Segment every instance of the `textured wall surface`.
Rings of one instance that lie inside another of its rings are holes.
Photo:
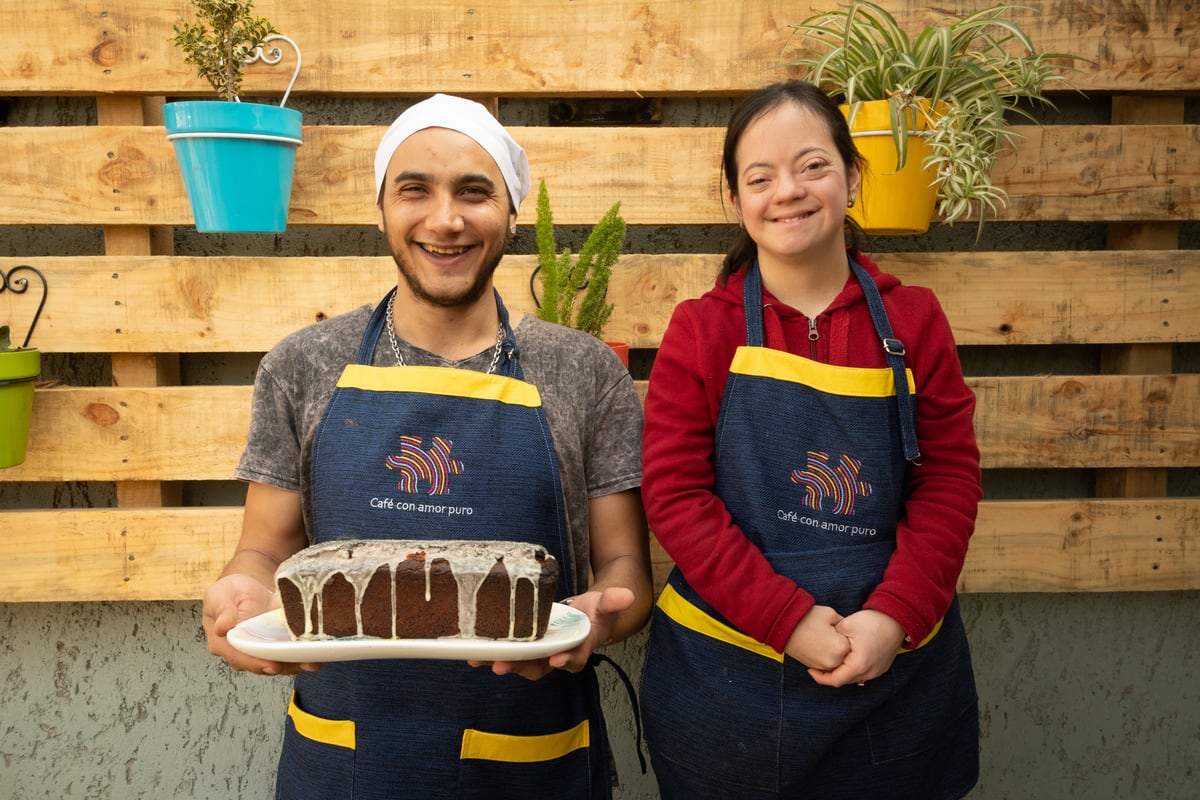
[[[0,673],[4,679],[0,718],[0,797],[10,800],[41,798],[271,798],[289,681],[232,673],[204,650],[197,603],[0,604]],[[968,595],[962,598],[980,689],[982,778],[972,797],[981,800],[1087,798],[1094,800],[1195,799],[1200,783],[1200,649],[1200,592],[1116,595]],[[639,774],[629,700],[609,668],[601,672],[610,731],[622,780],[620,800],[649,800],[656,796],[652,777]],[[637,680],[645,643],[644,634],[609,652]]]
[[[125,800],[132,798],[235,798],[239,800],[267,800],[273,796],[274,776],[291,680],[234,673],[207,652],[200,629],[200,603],[91,603],[87,604],[0,604],[0,673],[4,681],[0,706],[0,799],[17,800],[37,798],[75,798]],[[655,797],[653,778],[641,775],[634,746],[634,721],[628,694],[607,665],[600,670],[610,732],[623,784],[620,797],[630,800]],[[636,681],[644,648],[644,636],[607,651]]]
[[[197,603],[93,603],[89,604],[0,604],[0,800],[39,798],[223,798],[270,799],[289,681],[234,674],[204,650]],[[974,653],[982,719],[982,781],[971,797],[983,800],[1152,800],[1195,800],[1200,787],[1200,592],[1140,594],[967,595],[962,604]],[[1103,249],[1103,225],[989,225],[978,244],[973,225],[937,228],[926,236],[876,242],[877,249],[952,250]],[[314,231],[277,237],[203,235],[176,229],[177,254],[381,254],[375,229]],[[610,670],[600,672],[625,800],[656,798],[652,777],[639,775],[629,700]],[[102,253],[100,230],[55,227],[0,228],[0,253],[26,256]],[[0,485],[0,508],[112,505],[111,484]],[[722,249],[727,231],[714,227],[631,230],[629,249],[644,252],[714,252]],[[56,125],[95,123],[89,99],[18,98],[8,110],[9,124]],[[387,124],[399,108],[385,101],[301,99],[307,121]],[[81,385],[106,383],[103,358],[66,356],[49,358],[45,376]],[[663,105],[667,124],[722,125],[729,103],[681,99]],[[253,364],[207,357],[184,360],[185,380],[247,382]],[[1045,475],[989,474],[987,492],[992,497],[1053,495],[1055,488]],[[968,372],[998,374],[1023,353],[973,347],[963,356]],[[195,504],[238,502],[238,485],[211,484],[185,488]],[[645,646],[644,634],[609,652],[637,679]],[[507,124],[543,124],[544,109],[518,102],[503,108]],[[1105,107],[1064,98],[1065,122],[1087,121],[1108,113]],[[1180,470],[1171,476],[1171,494],[1200,493],[1197,470]],[[1177,370],[1200,371],[1200,345],[1177,347]],[[1062,348],[1063,371],[1096,356],[1085,348]],[[1200,248],[1200,223],[1186,223],[1180,231],[1181,247]],[[523,227],[514,248],[532,253],[532,236]],[[1056,479],[1089,481],[1092,477],[1064,470]],[[1188,104],[1188,123],[1200,121],[1199,103]]]

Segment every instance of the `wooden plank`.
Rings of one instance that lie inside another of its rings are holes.
[[[1173,347],[1163,344],[1152,345],[1123,343],[1101,347],[1101,372],[1123,374],[1157,372],[1166,373],[1173,371]],[[1168,493],[1169,477],[1167,470],[1132,469],[1128,470],[1100,470],[1096,477],[1095,494],[1099,497],[1144,496],[1164,496]],[[1113,98],[1112,122],[1117,123],[1174,124],[1184,121],[1184,102],[1182,97],[1118,97]],[[1154,224],[1116,224],[1109,227],[1106,247],[1121,250],[1169,250],[1179,248],[1179,223],[1158,223]]]
[[[996,219],[1007,221],[1184,221],[1200,215],[1200,125],[1104,126],[1024,126],[1017,152],[1001,158],[993,176],[1011,199]],[[163,129],[157,126],[0,127],[0,224],[188,225],[192,221],[177,163]],[[544,178],[551,189],[558,224],[592,224],[617,199],[629,224],[718,224],[731,222],[721,191],[718,165],[722,128],[578,128],[514,127],[510,131],[529,151],[534,182]],[[379,126],[308,126],[299,150],[288,222],[292,225],[376,225],[373,195],[368,185],[374,151],[384,129]],[[535,213],[528,201],[521,220],[530,225]],[[46,169],[48,154],[53,154],[54,169]]]
[[[1200,501],[1195,498],[1168,499],[1005,501],[983,501],[958,588],[967,593],[1002,592],[1168,591],[1200,589],[1200,556],[1191,541],[1200,518]],[[655,539],[651,541],[651,554],[655,589],[660,591],[674,563]]]
[[[35,407],[27,459],[23,465],[3,471],[3,481],[41,480],[160,481],[230,479],[248,432],[251,387],[247,386],[135,387],[58,387],[35,391]]]
[[[236,546],[240,534],[242,508],[188,508],[107,509],[0,512],[0,531],[5,532],[0,547],[0,584],[4,587],[6,600],[20,602],[46,602],[114,600],[193,600],[200,597],[204,588],[216,578]],[[29,531],[39,531],[39,536],[29,536]]]
[[[1200,501],[1195,498],[1128,499],[1085,501],[1000,501],[981,504],[978,531],[972,541],[959,588],[968,592],[1059,591],[1134,591],[1171,589],[1188,590],[1200,589],[1200,555],[1193,543],[1200,518]]]
[[[1136,376],[1040,376],[967,379],[978,396],[976,429],[985,468],[1068,468],[1191,467],[1200,466],[1200,374]],[[2,481],[147,480],[228,480],[243,448],[249,424],[251,386],[189,386],[132,388],[94,387],[57,387],[35,391],[34,412],[26,463],[2,471]]]
[[[245,258],[241,257],[72,257],[26,259],[0,258],[0,270],[31,262],[45,273],[53,286],[34,343],[46,352],[91,352],[108,353],[265,352],[285,335],[305,325],[380,299],[397,278],[390,257]],[[1167,344],[1200,341],[1200,250],[1165,252],[1103,251],[882,254],[877,260],[905,282],[934,289],[948,315],[960,345],[1120,343]],[[626,254],[618,263],[610,289],[616,308],[606,334],[640,349],[657,347],[676,304],[711,289],[722,259],[718,255]],[[536,264],[534,256],[507,256],[497,273],[497,285],[511,311],[535,311],[528,280]],[[22,297],[0,292],[0,322],[27,320],[33,311]]]
[[[1200,405],[1200,375],[1169,375],[1040,376],[1005,378],[968,378],[977,398],[975,426],[984,464],[989,467],[1019,468],[1124,467],[1179,467],[1200,465],[1200,418],[1195,411]]]
[[[1187,544],[1200,520],[1200,499],[984,501],[959,587],[965,592],[1167,591],[1200,589],[1200,554]],[[197,599],[230,558],[240,534],[242,510],[236,507],[144,509],[90,509],[0,512],[0,590],[8,602]],[[652,556],[656,590],[661,589],[672,562],[652,539]],[[27,536],[32,529],[44,533],[36,537]]]
[[[118,386],[177,385],[180,381],[180,362],[178,354],[134,354],[117,352],[111,355],[112,384]],[[149,226],[106,226],[104,230],[104,254],[110,258],[172,253],[169,237],[154,236]],[[179,505],[181,497],[181,485],[154,481],[132,481],[116,483],[117,505],[123,507]],[[145,106],[154,105],[149,100],[136,96],[99,96],[96,101],[98,123],[102,125],[127,125],[140,126],[148,122]],[[160,114],[156,121],[162,123]]]
[[[1193,168],[1178,158],[1177,148],[1196,148],[1200,141],[1200,126],[1110,126],[1024,126],[1015,152],[1000,157],[992,174],[995,182],[1009,193],[1009,202],[998,218],[1011,221],[1183,221],[1194,217],[1187,209],[1199,201]],[[1127,203],[1132,207],[1117,209]]]
[[[563,3],[556,0],[477,0],[468,5],[442,0],[411,4],[369,0],[327,0],[319,5],[260,0],[254,9],[299,43],[306,60],[295,92],[322,94],[425,94],[442,91],[471,94],[654,95],[745,92],[783,76],[797,45],[789,27],[830,3],[779,4],[765,0],[663,0],[650,4],[636,0],[612,0]],[[173,23],[188,11],[182,0],[123,0],[96,5],[73,0],[45,0],[36,15],[14,2],[0,8],[0,28],[6,31],[6,47],[0,53],[0,94],[46,93],[204,94],[210,92],[169,43]],[[1012,10],[1042,52],[1070,52],[1089,60],[1071,79],[1083,91],[1192,91],[1200,80],[1195,54],[1200,48],[1200,14],[1193,3],[1148,2],[1131,9],[1123,5],[1032,0]],[[909,29],[939,20],[941,11],[963,13],[979,6],[959,1],[932,7],[923,2],[882,0]],[[255,65],[247,82],[247,92],[281,94],[291,73]]]

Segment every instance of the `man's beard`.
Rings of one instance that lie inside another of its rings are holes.
[[[501,255],[499,252],[491,263],[484,266],[478,273],[475,280],[465,291],[455,294],[436,295],[429,292],[420,284],[419,280],[400,255],[393,254],[393,258],[411,293],[416,299],[439,307],[450,308],[471,305],[480,299],[487,290],[492,276],[500,262]]]

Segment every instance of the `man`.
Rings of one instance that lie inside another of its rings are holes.
[[[249,482],[241,540],[222,577],[205,592],[203,615],[209,650],[237,669],[269,675],[297,674],[277,783],[277,798],[441,797],[608,798],[608,748],[590,656],[597,646],[622,640],[644,626],[651,603],[647,533],[639,494],[641,411],[631,379],[609,348],[594,337],[525,316],[512,325],[492,279],[530,185],[526,154],[481,104],[439,94],[402,113],[384,136],[374,159],[378,221],[398,268],[398,286],[382,302],[308,327],[286,338],[265,357],[257,374],[249,442],[235,475]],[[579,647],[538,660],[495,663],[403,660],[294,664],[252,658],[234,649],[224,636],[237,623],[280,605],[272,591],[274,570],[286,557],[313,543],[341,538],[431,538],[518,539],[544,545],[563,565],[558,597],[590,616],[591,630]],[[451,519],[417,510],[401,512],[366,499],[386,488],[398,495],[395,479],[386,479],[385,455],[402,434],[448,437],[468,462],[470,479],[454,483],[454,504],[478,511]],[[540,406],[504,402],[502,392],[476,390],[516,380],[534,384]],[[372,367],[370,386],[338,383],[346,364]],[[467,740],[489,742],[488,748],[469,748]]]

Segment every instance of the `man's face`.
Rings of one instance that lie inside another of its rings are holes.
[[[395,151],[388,166],[378,205],[380,230],[385,234],[389,249],[410,292],[417,300],[444,307],[470,305],[490,290],[492,275],[502,256],[510,226],[516,222],[503,176],[493,159],[477,142],[462,133],[444,128],[426,128],[407,138]]]

